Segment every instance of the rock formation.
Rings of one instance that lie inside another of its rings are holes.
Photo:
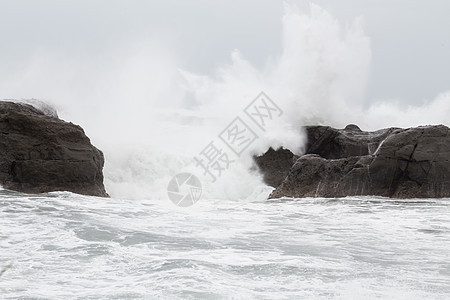
[[[276,174],[288,174],[272,193],[269,198],[290,197],[340,197],[360,195],[373,195],[397,198],[433,198],[450,197],[450,129],[444,125],[434,126],[426,126],[406,129],[394,128],[385,129],[373,132],[363,132],[355,125],[349,125],[343,130],[322,126],[311,126],[305,127],[308,139],[305,155],[300,156],[293,165],[286,171],[286,165],[280,164],[278,169],[272,165],[271,170],[260,167],[268,162],[263,159],[271,150],[255,160],[264,174],[264,178],[272,178],[265,172],[276,169]],[[275,161],[280,158],[272,156],[270,160]],[[287,150],[283,150],[283,157],[287,155]]]
[[[299,157],[300,156],[295,155],[289,150],[281,148],[277,150],[270,148],[267,152],[260,156],[254,158],[256,163],[260,170],[263,174],[263,178],[265,183],[270,186],[275,187],[279,186],[284,180],[288,174],[290,169]]]
[[[68,191],[81,194],[107,197],[103,182],[103,176],[102,171],[104,163],[103,153],[92,145],[81,127],[61,120],[54,115],[44,112],[28,104],[0,101],[0,183],[4,188],[27,193],[40,193],[54,191]]]

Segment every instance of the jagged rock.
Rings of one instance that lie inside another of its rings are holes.
[[[263,174],[263,179],[266,184],[273,187],[277,187],[281,184],[288,174],[290,169],[295,162],[298,158],[298,156],[293,154],[290,150],[282,148],[275,150],[271,148],[262,155],[254,157],[256,164]]]
[[[310,126],[305,128],[308,136],[308,142],[305,155],[301,156],[290,169],[288,175],[270,196],[270,198],[289,197],[339,197],[359,195],[373,195],[400,198],[431,198],[450,197],[450,129],[444,125],[434,126],[426,126],[406,129],[392,128],[371,132],[364,132],[352,125],[342,130],[321,126]]]
[[[305,127],[307,137],[306,154],[317,154],[326,159],[336,159],[354,156],[373,154],[376,150],[381,141],[385,139],[396,128],[392,128],[381,130],[374,132],[363,132],[355,125],[349,125],[343,130],[337,129],[327,126],[309,126]]]
[[[81,127],[61,120],[48,111],[44,112],[28,104],[0,101],[0,183],[4,188],[29,193],[38,193],[54,191],[69,191],[81,194],[107,197],[103,182],[103,176],[102,171],[104,163],[103,153],[92,145]]]

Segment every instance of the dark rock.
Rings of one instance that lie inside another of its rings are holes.
[[[305,127],[307,137],[306,154],[317,154],[326,159],[336,159],[354,156],[358,156],[372,154],[378,146],[395,128],[386,129],[374,132],[363,132],[355,125],[349,125],[343,130],[341,130],[326,126],[309,126]]]
[[[301,156],[290,169],[288,175],[280,185],[271,193],[270,198],[289,197],[339,197],[361,195],[373,195],[400,198],[433,198],[450,197],[450,129],[442,125],[437,126],[428,126],[406,129],[393,128],[381,130],[374,132],[363,132],[352,126],[342,130],[321,126],[310,126],[305,128],[308,136],[308,142],[305,155]]]
[[[265,183],[270,186],[275,187],[279,186],[281,184],[288,174],[290,169],[295,162],[298,158],[298,156],[294,155],[290,150],[281,148],[275,150],[271,148],[262,155],[254,157],[256,164],[263,174],[263,178]]]
[[[27,193],[40,193],[54,191],[68,191],[81,194],[107,197],[103,182],[103,176],[102,171],[104,163],[103,153],[92,145],[81,127],[61,120],[48,111],[44,112],[28,104],[0,101],[0,184],[5,188]]]

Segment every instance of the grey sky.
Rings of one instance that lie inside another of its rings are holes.
[[[151,42],[155,41],[174,51],[179,60],[180,67],[199,73],[211,73],[218,65],[228,62],[232,49],[239,49],[245,58],[257,66],[263,65],[267,57],[281,52],[281,20],[283,13],[283,2],[248,0],[235,1],[179,0],[144,1],[132,0],[89,0],[84,1],[50,0],[0,0],[0,80],[5,80],[12,74],[20,74],[39,52],[51,51],[62,56],[82,59],[86,57],[102,59],[104,53],[118,47],[124,47],[139,40]],[[419,104],[425,99],[433,99],[438,93],[450,90],[450,2],[442,0],[425,1],[411,0],[383,0],[363,1],[357,0],[321,1],[314,1],[343,22],[350,22],[357,16],[364,16],[364,28],[372,43],[372,63],[366,102],[395,98],[409,104]],[[307,13],[309,1],[287,1],[296,4]],[[6,95],[10,97],[17,97],[22,95]]]

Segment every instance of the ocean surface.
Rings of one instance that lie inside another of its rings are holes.
[[[12,263],[0,278],[0,299],[450,299],[450,199],[414,200],[396,200],[368,197],[354,197],[338,199],[285,199],[253,202],[202,200],[192,207],[181,209],[166,201],[111,199],[81,196],[65,192],[29,196],[0,189],[0,269]]]

